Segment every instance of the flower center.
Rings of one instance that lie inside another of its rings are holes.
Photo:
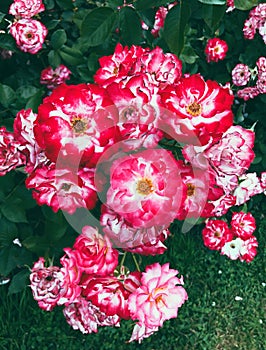
[[[87,127],[87,123],[84,119],[83,121],[80,117],[76,117],[72,120],[71,124],[73,129],[76,134],[82,134],[86,131]]]
[[[220,234],[220,232],[216,231],[214,234],[214,236],[218,238],[218,237],[222,236]]]
[[[66,192],[68,192],[70,189],[71,188],[71,184],[65,183],[63,183],[61,187],[61,191],[62,190]]]
[[[201,114],[201,105],[194,101],[194,102],[188,105],[186,109],[186,110],[189,114],[193,116],[197,116]]]
[[[137,188],[136,189],[139,194],[143,195],[147,195],[153,192],[153,190],[154,190],[152,181],[149,179],[144,179],[146,178],[139,180],[137,184]]]
[[[189,183],[187,185],[187,196],[193,196],[195,193],[195,186],[193,184]]]
[[[33,34],[30,32],[28,32],[24,35],[29,39],[33,38]]]
[[[135,107],[131,106],[130,106],[126,108],[121,112],[121,120],[122,122],[132,118],[133,117],[137,118],[136,117],[137,115],[137,111]]]
[[[117,75],[119,71],[119,67],[116,66],[113,70],[113,74],[116,75]]]

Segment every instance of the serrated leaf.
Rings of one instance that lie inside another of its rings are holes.
[[[224,5],[226,4],[226,0],[197,0],[200,2],[204,4],[213,5]]]
[[[62,29],[58,29],[52,34],[51,39],[51,44],[55,51],[59,49],[65,44],[67,40],[67,36],[65,31]]]
[[[0,104],[1,104],[6,108],[15,100],[16,96],[15,91],[10,87],[8,85],[0,84]]]
[[[8,295],[20,292],[29,284],[29,279],[30,271],[26,269],[24,269],[15,275],[13,277],[10,284],[8,290]]]
[[[174,2],[176,0],[169,0],[171,1],[163,0],[137,0],[136,2],[135,0],[134,7],[138,10],[142,10],[152,8],[154,7],[158,7],[162,6],[167,5],[170,3]]]
[[[176,5],[168,12],[165,21],[163,33],[163,37],[172,52],[178,55],[182,52],[184,46],[185,36],[185,29],[189,19],[191,10],[187,2]]]
[[[259,1],[257,0],[235,0],[234,3],[234,4],[236,8],[236,9],[241,10],[249,10],[253,7],[258,5]]]
[[[80,29],[82,39],[83,39],[87,46],[96,46],[101,44],[105,41],[112,31],[113,29],[116,18],[116,15],[112,9],[108,7],[101,7],[94,10],[87,14],[83,21],[81,25],[81,31]]]
[[[121,35],[126,45],[134,45],[132,44],[139,45],[142,41],[142,33],[141,20],[139,16],[135,10],[133,8],[129,7],[123,7],[119,13],[120,17],[120,29]],[[131,29],[134,28],[134,30]]]

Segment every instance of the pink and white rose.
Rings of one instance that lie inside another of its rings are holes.
[[[78,267],[87,274],[94,274],[104,276],[106,276],[113,273],[118,264],[118,251],[112,247],[112,245],[108,237],[101,235],[97,229],[93,227],[89,226],[84,226],[81,233],[76,239],[73,248],[75,249],[75,253]]]
[[[9,13],[17,18],[24,18],[29,19],[32,17],[45,10],[45,7],[42,1],[43,0],[13,0],[13,2],[10,6],[9,11]]]
[[[245,213],[241,211],[242,212],[237,212],[233,213],[233,214],[231,222],[231,227],[234,234],[244,240],[246,240],[250,238],[256,229],[256,223],[255,219],[252,215],[251,213]]]
[[[222,220],[207,220],[205,228],[202,230],[202,234],[203,240],[205,246],[212,250],[221,250],[224,245],[229,241],[233,240],[233,234],[231,230],[229,228],[226,222]]]
[[[10,28],[10,33],[14,38],[18,47],[21,51],[30,53],[31,54],[35,54],[39,52],[42,48],[43,44],[48,33],[48,31],[44,24],[39,21],[31,19],[20,19],[12,24]]]
[[[158,327],[162,326],[165,320],[177,317],[178,309],[188,298],[186,291],[182,286],[183,280],[177,277],[178,271],[170,268],[168,263],[161,266],[159,263],[155,263],[146,267],[145,272],[142,273],[141,284],[129,297],[128,302],[131,318],[134,320],[138,320],[140,327],[144,326],[150,329],[154,330]]]

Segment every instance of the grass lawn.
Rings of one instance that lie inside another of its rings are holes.
[[[129,321],[122,322],[121,328],[101,328],[97,334],[82,335],[79,331],[73,330],[65,321],[61,308],[57,308],[50,312],[45,312],[38,308],[37,303],[33,300],[29,288],[22,293],[7,296],[7,286],[0,287],[0,350],[58,349],[63,350],[126,349],[165,350],[264,350],[266,341],[265,312],[265,286],[266,280],[264,251],[265,243],[266,219],[259,221],[256,233],[259,243],[258,255],[252,263],[248,264],[230,260],[216,252],[211,251],[204,247],[202,243],[200,233],[176,233],[168,238],[168,252],[156,260],[162,263],[170,261],[172,267],[178,269],[185,279],[185,287],[190,298],[180,309],[178,318],[165,322],[163,327],[160,331],[149,338],[144,340],[142,344],[135,343],[127,344],[134,324]],[[150,258],[145,262],[155,261]]]

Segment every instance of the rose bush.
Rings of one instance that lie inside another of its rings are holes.
[[[130,341],[141,341],[159,330],[165,321],[177,317],[180,308],[189,297],[186,288],[186,278],[178,277],[177,266],[156,262],[156,256],[164,254],[169,247],[170,235],[180,235],[189,230],[202,233],[203,243],[206,248],[233,260],[251,263],[257,253],[256,223],[255,215],[264,198],[265,186],[266,145],[263,141],[265,98],[265,4],[259,0],[229,1],[224,0],[158,1],[12,0],[4,0],[1,5],[0,22],[0,66],[2,77],[0,85],[0,214],[0,275],[10,281],[9,292],[14,294],[30,283],[34,299],[42,309],[48,311],[64,305],[63,313],[69,325],[85,334],[95,332],[102,326],[119,326],[123,319],[135,321]]]

